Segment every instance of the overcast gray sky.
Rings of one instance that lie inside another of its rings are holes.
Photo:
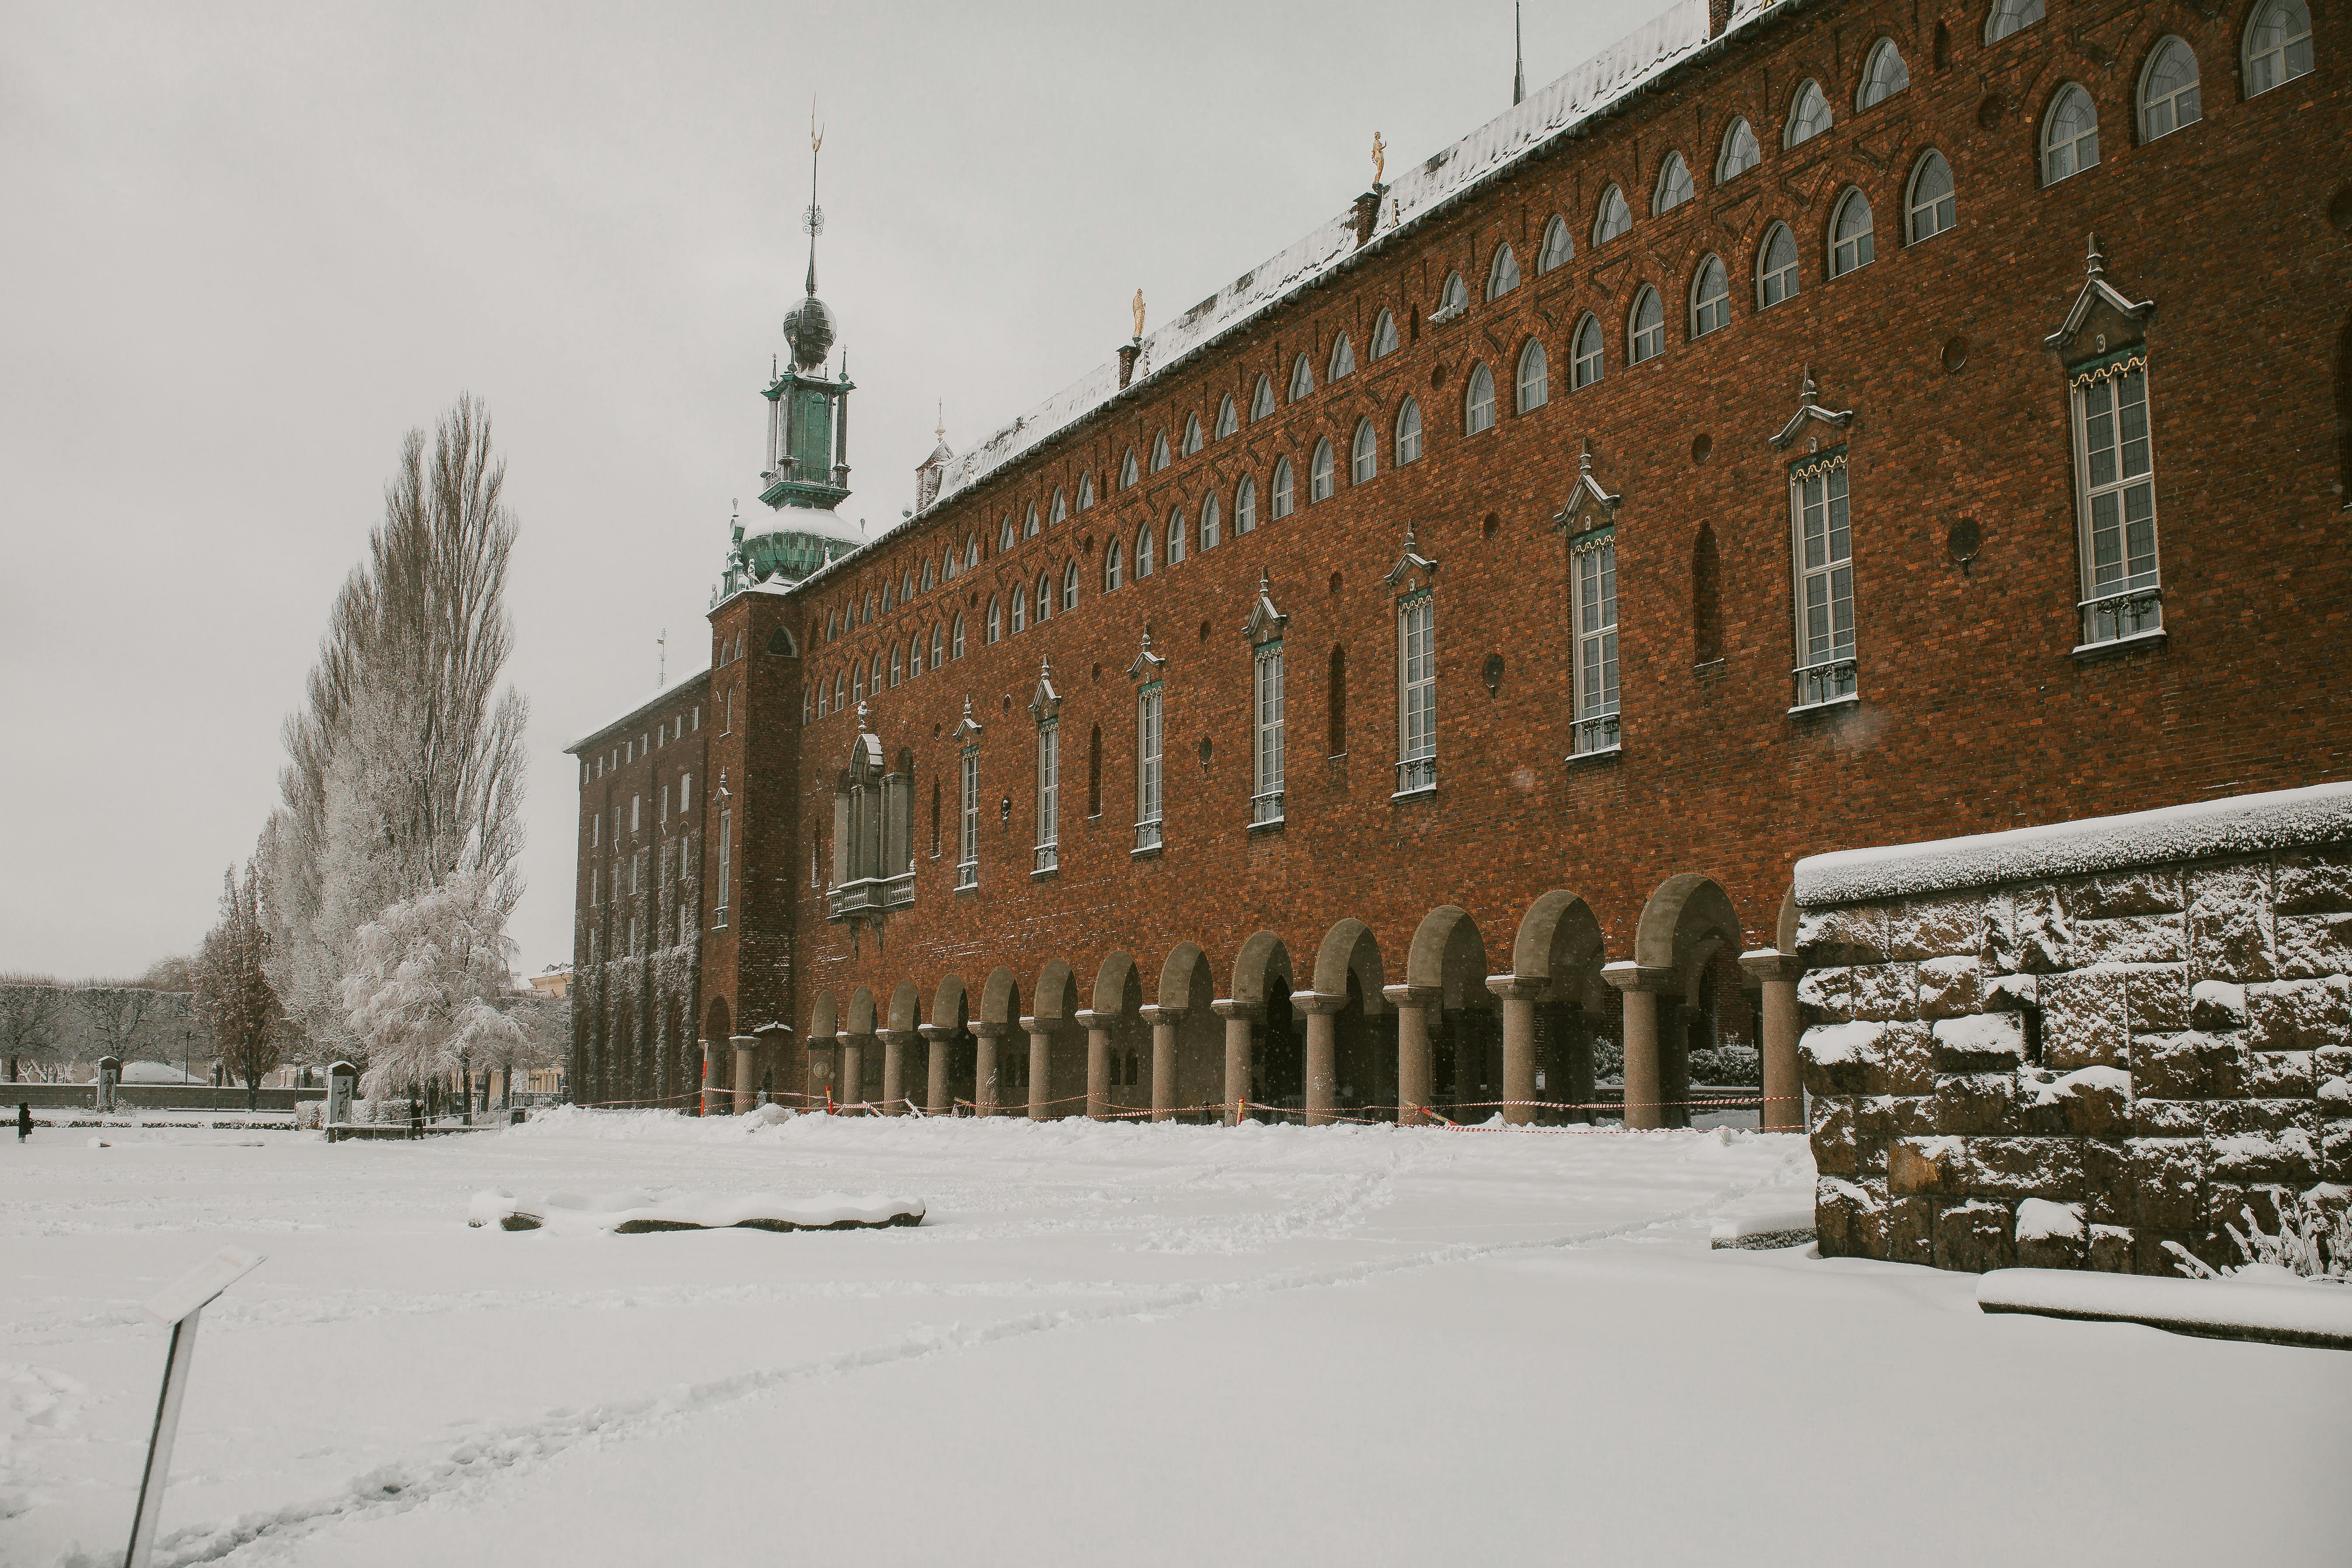
[[[574,778],[561,748],[653,691],[657,632],[669,630],[674,675],[708,662],[706,612],[734,497],[753,504],[769,360],[803,276],[810,99],[825,126],[820,279],[860,388],[853,408],[851,519],[897,520],[942,398],[958,450],[1112,354],[1139,285],[1161,322],[1345,207],[1367,184],[1376,128],[1399,168],[1460,137],[1509,105],[1513,9],[1507,0],[1349,0],[1349,4],[274,6],[9,4],[0,11],[0,968],[124,974],[196,942],[275,799],[281,717],[297,702],[333,591],[361,553],[403,436],[469,390],[490,405],[521,534],[510,591],[520,650],[510,674],[532,703],[529,892],[513,926],[526,973],[568,958]],[[1524,17],[1530,88],[1550,80],[1663,9],[1663,1],[1534,0]]]

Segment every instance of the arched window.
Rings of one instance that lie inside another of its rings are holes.
[[[1351,442],[1350,485],[1366,483],[1377,476],[1377,436],[1369,417],[1360,419]]]
[[[930,664],[935,670],[942,662],[944,628],[935,624],[931,630],[930,647]],[[961,624],[960,615],[957,618],[956,646],[958,658],[961,656]]]
[[[1066,613],[1076,610],[1079,601],[1080,578],[1076,561],[1074,559],[1066,564],[1063,575],[1061,609]]]
[[[1011,515],[1007,513],[1001,521],[997,548],[999,553],[1012,550],[1015,542],[1013,522]],[[867,619],[871,619],[871,607],[869,603]]]
[[[1184,428],[1181,447],[1183,454],[1189,456],[1198,453],[1203,447],[1203,438],[1201,426],[1196,414],[1187,414]]]
[[[1525,415],[1546,405],[1549,399],[1549,376],[1548,357],[1539,341],[1531,338],[1524,346],[1517,361],[1516,374],[1516,409],[1518,414]]]
[[[1119,480],[1121,489],[1131,488],[1139,480],[1139,469],[1136,456],[1131,447],[1124,452],[1121,463]]]
[[[828,611],[825,626],[824,637],[826,641],[835,640],[836,636],[836,619],[834,612]]]
[[[1034,583],[1035,618],[1040,623],[1049,620],[1053,615],[1054,595],[1050,575],[1042,570]]]
[[[988,605],[985,626],[984,642],[992,645],[1003,637],[1003,615],[1001,603],[997,596],[992,595]]]
[[[834,682],[833,695],[835,711],[839,712],[845,710],[846,706],[845,686],[846,673],[843,671],[836,671]],[[729,699],[731,705],[731,691]]]
[[[1171,512],[1167,524],[1167,562],[1171,567],[1184,560],[1188,552],[1188,528],[1186,517],[1181,508],[1173,508]]]
[[[1202,551],[1213,550],[1222,542],[1222,510],[1216,493],[1211,492],[1203,497],[1201,505],[1200,545]]]
[[[2024,27],[2044,18],[2044,0],[1995,0],[1987,18],[1984,29],[1984,41],[1988,45],[2000,41]]]
[[[1134,547],[1134,576],[1138,582],[1151,575],[1156,568],[1156,542],[1152,526],[1147,522],[1138,527]]]
[[[1738,118],[1731,123],[1724,137],[1717,165],[1716,181],[1718,185],[1726,183],[1757,165],[1760,161],[1760,148],[1749,124],[1744,118]]]
[[[1344,755],[1347,751],[1347,666],[1344,645],[1334,644],[1328,658],[1327,686],[1327,753],[1335,757]]]
[[[1437,315],[1439,319],[1449,321],[1467,309],[1468,300],[1466,287],[1458,272],[1449,271],[1441,289],[1440,307]]]
[[[938,563],[927,560],[922,580],[924,591],[928,592],[936,587],[938,579]]]
[[[1312,371],[1307,356],[1302,353],[1296,357],[1289,380],[1287,394],[1288,400],[1295,403],[1307,397],[1313,391]]]
[[[1594,227],[1593,239],[1597,246],[1628,231],[1632,222],[1630,208],[1620,188],[1612,184],[1605,190],[1599,203]]]
[[[1329,357],[1326,381],[1335,381],[1353,372],[1356,367],[1354,353],[1349,334],[1343,331],[1336,337]]]
[[[952,624],[951,647],[951,657],[959,660],[966,655],[966,632],[964,616],[959,611],[954,616]]]
[[[1335,461],[1332,448],[1328,439],[1318,438],[1310,455],[1309,502],[1318,502],[1331,498],[1335,488]]]
[[[1538,261],[1538,275],[1548,273],[1572,258],[1574,253],[1571,230],[1563,217],[1556,214],[1547,221]]]
[[[1799,251],[1791,231],[1784,223],[1773,223],[1759,253],[1758,278],[1758,308],[1767,309],[1796,296],[1800,292]]]
[[[1395,352],[1399,345],[1393,314],[1384,308],[1376,319],[1370,342],[1370,357],[1374,363]]]
[[[1604,334],[1596,317],[1589,313],[1580,321],[1572,343],[1571,388],[1580,389],[1597,383],[1603,377],[1605,354]]]
[[[1023,528],[1023,538],[1034,538],[1039,534],[1041,526],[1039,515],[1036,508],[1033,502],[1026,508]]]
[[[1245,475],[1236,486],[1234,506],[1236,535],[1244,534],[1254,531],[1256,525],[1256,493],[1254,479]]]
[[[1654,216],[1665,213],[1690,200],[1695,194],[1695,186],[1687,166],[1679,152],[1669,152],[1662,167],[1654,191],[1653,206]]]
[[[1939,153],[1930,150],[1920,158],[1912,175],[1906,204],[1907,242],[1914,244],[1951,229],[1956,225],[1956,201],[1952,174],[1947,162]]]
[[[1628,319],[1629,363],[1639,363],[1662,354],[1665,344],[1664,319],[1662,302],[1655,289],[1644,284],[1637,295]]]
[[[863,605],[862,624],[870,625],[874,620],[876,610],[876,605],[874,594],[869,590],[866,595]]]
[[[926,655],[927,640],[924,633],[919,627],[908,642],[908,671],[910,679],[920,675],[926,668]]]
[[[1091,479],[1091,471],[1082,472],[1077,491],[1076,509],[1081,511],[1090,509],[1095,502],[1095,492]]]
[[[1276,404],[1274,392],[1270,377],[1262,374],[1257,380],[1254,393],[1251,412],[1253,421],[1268,416],[1275,412]]]
[[[1727,326],[1729,321],[1729,293],[1727,270],[1718,256],[1709,255],[1704,258],[1696,275],[1691,296],[1689,335],[1695,340]]]
[[[1474,366],[1466,384],[1464,404],[1464,425],[1465,435],[1475,435],[1490,429],[1495,422],[1495,402],[1493,380],[1490,371],[1483,363]]]
[[[1873,47],[1866,59],[1857,97],[1857,108],[1866,110],[1908,87],[1907,67],[1892,38],[1881,37]]]
[[[2138,98],[2142,142],[2151,141],[2200,120],[2200,79],[2196,57],[2189,46],[2176,36],[2162,39],[2150,55],[2141,77]]]
[[[1048,520],[1049,525],[1057,525],[1066,520],[1068,512],[1065,493],[1061,488],[1057,487],[1052,500]]]
[[[872,656],[871,669],[871,689],[875,696],[878,699],[883,689],[885,661],[882,654],[878,650]]]
[[[1784,148],[1793,148],[1830,129],[1833,120],[1829,103],[1817,82],[1809,79],[1801,85],[1791,100],[1791,109],[1784,132]]]
[[[893,608],[896,597],[896,584],[886,580],[882,594],[880,611],[887,616]]]
[[[915,575],[910,565],[903,572],[901,584],[901,604],[910,603],[916,595]]]
[[[831,683],[821,679],[816,686],[816,717],[820,719],[827,716],[830,710]]]
[[[1105,560],[1104,592],[1108,593],[1117,591],[1121,585],[1124,573],[1124,552],[1120,542],[1115,539],[1109,542]]]
[[[902,684],[904,679],[901,647],[894,640],[890,654],[889,684],[894,689]]]
[[[1156,472],[1162,471],[1170,466],[1171,459],[1171,449],[1164,432],[1155,433],[1150,457],[1151,471]]]
[[[1415,397],[1406,395],[1396,416],[1394,436],[1395,451],[1394,463],[1399,468],[1416,461],[1422,453],[1423,418]]]
[[[1228,393],[1221,398],[1214,427],[1215,438],[1222,439],[1234,435],[1238,428],[1238,418],[1235,402]]]
[[[967,534],[966,545],[965,570],[976,570],[981,563],[981,546],[976,533]]]
[[[2078,84],[2069,82],[2059,90],[2047,115],[2042,134],[2042,184],[2050,185],[2095,165],[2099,161],[2096,109],[2087,90]]]
[[[855,700],[862,702],[866,696],[866,674],[864,663],[861,661],[853,666],[853,674],[852,695]]]
[[[1873,216],[1866,198],[1859,189],[1850,189],[1837,205],[1832,220],[1829,276],[1836,278],[1868,264],[1874,258]]]
[[[1506,243],[1497,247],[1492,258],[1486,285],[1486,297],[1490,302],[1517,288],[1520,280],[1519,269],[1513,248]]]
[[[1291,465],[1286,457],[1277,460],[1273,474],[1271,516],[1275,521],[1290,516],[1294,509],[1294,478]]]
[[[2305,0],[2268,0],[2256,8],[2247,26],[2243,48],[2244,94],[2251,98],[2313,71],[2315,59],[2311,24]]]

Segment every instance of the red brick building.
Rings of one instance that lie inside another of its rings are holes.
[[[1762,1043],[1768,1121],[1795,1121],[1790,867],[1810,852],[2001,829],[2352,776],[2345,642],[2352,609],[2352,188],[2351,17],[2302,3],[1686,0],[1622,44],[1349,207],[971,452],[925,463],[912,521],[867,543],[823,521],[845,488],[846,381],[824,374],[833,323],[814,293],[794,311],[768,475],[776,528],[740,542],[712,613],[713,668],[583,742],[576,1098],[686,1103],[709,1040],[719,1082],[783,1094],[1097,1113],[1250,1102],[1318,1113],[1594,1100],[1594,1069],[1622,1051],[1634,1121],[1675,1121],[1695,1048]]]

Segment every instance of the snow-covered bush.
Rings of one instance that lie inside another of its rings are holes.
[[[2175,1257],[2178,1271],[2190,1278],[2215,1279],[2235,1276],[2252,1268],[2265,1273],[2275,1270],[2307,1279],[2352,1282],[2352,1192],[2342,1187],[2322,1185],[2305,1194],[2298,1205],[2283,1191],[2275,1192],[2281,1230],[2274,1234],[2264,1232],[2250,1206],[2240,1211],[2248,1229],[2242,1234],[2234,1225],[2224,1225],[2242,1257],[2239,1263],[2214,1269],[2176,1242],[2166,1240],[2163,1247]]]
[[[1596,1036],[1592,1042],[1592,1061],[1596,1083],[1612,1084],[1622,1082],[1623,1072],[1623,1052],[1622,1045],[1604,1037]]]
[[[295,1126],[297,1130],[317,1130],[324,1125],[324,1101],[313,1100],[299,1102],[295,1109]]]
[[[1727,1041],[1717,1046],[1693,1050],[1689,1056],[1689,1076],[1692,1082],[1709,1085],[1761,1087],[1760,1056],[1756,1047],[1736,1041]]]

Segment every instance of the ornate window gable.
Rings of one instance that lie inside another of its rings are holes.
[[[1244,625],[1244,631],[1247,642],[1254,647],[1281,639],[1287,617],[1276,606],[1270,595],[1270,580],[1265,568],[1261,568],[1261,578],[1250,614]]]
[[[964,700],[961,721],[950,737],[958,747],[970,747],[979,744],[985,727],[974,715],[971,698],[968,694]]]
[[[1062,699],[1051,678],[1050,659],[1041,661],[1041,669],[1028,704],[1029,710],[1041,725],[1057,719]]]
[[[1151,634],[1148,622],[1142,633],[1139,651],[1128,668],[1126,672],[1130,681],[1148,682],[1159,680],[1168,660],[1154,650]]]
[[[1425,590],[1433,586],[1438,565],[1435,561],[1422,554],[1417,546],[1417,525],[1410,522],[1402,552],[1382,581],[1402,595]]]
[[[1598,528],[1614,526],[1616,507],[1622,502],[1622,495],[1607,491],[1593,476],[1591,443],[1583,442],[1578,476],[1567,502],[1552,521],[1572,536]]]
[[[2059,329],[2044,338],[2044,347],[2069,364],[2109,352],[2110,343],[2117,346],[2144,339],[2147,321],[2158,307],[2152,300],[2135,302],[2106,280],[2098,237],[2091,233],[2087,247],[2084,280]],[[2082,342],[2086,330],[2092,333],[2088,343]]]
[[[1811,436],[1816,440],[1828,433],[1843,431],[1854,419],[1853,410],[1832,410],[1820,406],[1817,388],[1808,368],[1801,377],[1798,409],[1778,433],[1768,438],[1768,444],[1775,450],[1785,450],[1802,436]]]

